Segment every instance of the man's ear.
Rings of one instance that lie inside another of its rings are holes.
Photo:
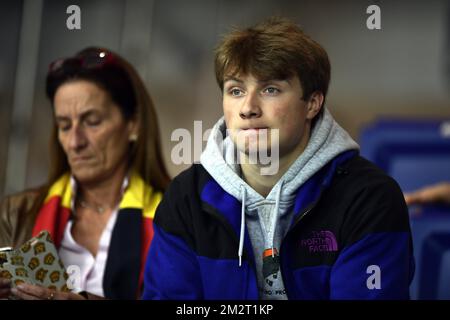
[[[307,113],[306,118],[312,120],[320,111],[322,107],[322,105],[324,101],[324,96],[322,92],[316,91],[317,92],[313,92],[307,102]]]

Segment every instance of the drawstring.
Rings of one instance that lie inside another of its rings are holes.
[[[241,212],[241,221],[239,241],[238,258],[239,256],[239,268],[242,264],[242,259],[244,242],[245,234],[245,218],[246,196],[246,190],[244,185],[240,185],[242,201]],[[271,245],[270,245],[272,257],[274,257],[275,253],[274,244],[275,233],[276,223],[278,219],[279,204],[280,202],[282,186],[283,186],[283,181],[280,181],[279,187],[277,191],[274,212],[272,216],[271,225],[271,234],[268,235],[271,241]]]
[[[239,268],[241,265],[242,261],[243,249],[245,234],[245,216],[246,196],[246,191],[245,186],[241,185],[242,204],[241,211],[241,225],[240,229],[239,248],[238,254],[239,260]]]
[[[271,227],[270,229],[272,233],[271,236],[271,247],[272,257],[274,257],[274,251],[275,253],[274,247],[274,243],[275,233],[276,223],[278,219],[279,203],[280,203],[281,193],[283,182],[281,179],[279,187],[277,191],[276,200],[275,205],[274,212],[272,215]]]

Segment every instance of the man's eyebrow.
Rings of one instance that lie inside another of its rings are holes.
[[[289,84],[291,84],[291,82],[289,78],[284,78],[286,79],[274,79],[262,80],[258,80],[258,83],[267,84],[265,83],[276,82],[285,82]]]
[[[267,79],[257,80],[257,83],[264,84],[266,84],[272,82],[285,82],[291,85],[292,84],[289,78],[285,78],[283,79]],[[232,76],[228,76],[224,78],[224,83],[228,81],[235,81],[241,83],[245,82],[244,81],[238,78]]]
[[[243,82],[241,79],[231,76],[228,76],[224,77],[224,83],[228,81],[235,81],[240,83],[244,83]]]

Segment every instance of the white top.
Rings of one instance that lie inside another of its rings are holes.
[[[78,244],[74,239],[71,232],[73,223],[73,220],[69,220],[65,228],[63,237],[59,251],[59,255],[67,270],[70,277],[68,283],[70,283],[74,292],[87,291],[96,295],[104,297],[103,284],[103,279],[108,256],[108,252],[113,230],[116,222],[119,209],[119,204],[115,209],[114,209],[100,238],[98,251],[95,257],[84,247]],[[73,195],[76,195],[77,185],[75,179],[71,176]],[[72,211],[75,215],[75,202],[76,196],[72,196],[72,201],[71,203]],[[122,196],[128,184],[128,178],[125,178],[122,187]]]

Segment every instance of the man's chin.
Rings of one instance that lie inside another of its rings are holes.
[[[251,147],[246,146],[246,147],[237,148],[238,152],[242,158],[242,156],[244,156],[250,161],[252,161],[250,163],[254,164],[258,163],[261,157],[270,157],[271,155],[271,150],[265,146],[264,145],[261,149],[257,146],[249,146]]]

